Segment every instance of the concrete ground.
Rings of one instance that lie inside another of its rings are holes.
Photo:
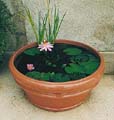
[[[50,112],[36,107],[29,102],[26,97],[24,93],[16,83],[9,72],[7,66],[3,68],[0,73],[0,120],[114,120],[114,75],[104,75],[101,81],[97,87],[93,90],[91,96],[80,106],[76,108],[63,112]]]

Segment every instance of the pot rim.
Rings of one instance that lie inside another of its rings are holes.
[[[25,49],[30,48],[38,44],[35,42],[30,43],[22,47],[15,52],[14,52],[9,61],[9,68],[11,72],[14,71],[18,74],[16,75],[23,77],[26,82],[29,82],[33,84],[37,84],[40,85],[38,84],[47,85],[54,85],[58,86],[70,84],[78,83],[78,84],[83,81],[83,82],[87,82],[94,79],[93,75],[94,76],[97,74],[98,75],[99,71],[104,71],[104,59],[103,57],[97,50],[90,46],[83,43],[72,40],[62,39],[58,39],[54,42],[57,43],[63,43],[77,45],[81,47],[83,47],[87,49],[92,50],[98,57],[99,55],[100,60],[100,64],[96,71],[90,75],[86,77],[82,78],[78,80],[74,80],[65,82],[51,82],[40,80],[38,80],[28,77],[17,70],[14,64],[14,62],[17,56],[25,50]],[[99,74],[100,77],[102,75],[100,74]]]

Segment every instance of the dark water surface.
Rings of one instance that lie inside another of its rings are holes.
[[[96,71],[96,70],[99,66],[100,62],[100,60],[98,56],[92,52],[88,50],[77,46],[66,44],[62,44],[58,43],[60,44],[55,44],[53,49],[52,52],[44,52],[46,51],[40,52],[39,49],[37,47],[31,48],[30,48],[19,55],[16,59],[14,64],[19,71],[25,75],[26,75],[35,79],[40,79],[38,80],[44,79],[45,81],[54,82],[65,82],[73,80],[77,80],[85,77],[90,75],[91,74]],[[33,64],[33,65],[35,69],[30,71],[30,70],[27,69],[27,64]]]

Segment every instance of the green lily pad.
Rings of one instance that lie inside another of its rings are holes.
[[[87,61],[99,61],[99,58],[96,56],[90,53],[86,54],[88,53],[84,54],[84,55],[88,56],[89,60]]]
[[[82,50],[78,48],[67,48],[62,51],[68,55],[77,55],[81,54]]]
[[[68,75],[60,74],[62,73],[58,73],[54,74],[51,78],[54,82],[66,82],[70,80],[69,76]]]
[[[90,74],[94,72],[94,70],[95,72],[99,65],[99,62],[95,61],[87,61],[89,62],[84,62],[80,64],[83,65],[87,74]]]
[[[33,72],[28,72],[26,75],[29,77],[39,80],[43,80],[48,81],[50,77],[50,73],[42,73],[35,71],[31,71]]]
[[[79,54],[81,55],[73,56],[70,58],[71,62],[75,63],[80,62],[78,63],[88,61],[89,57],[87,55]]]
[[[49,81],[50,77],[50,73],[40,73],[40,79],[42,80]]]
[[[66,82],[70,80],[69,76],[67,75],[65,75],[61,73],[49,73],[51,72],[46,73],[42,72],[42,73],[35,71],[31,71],[33,72],[28,72],[26,75],[29,77],[39,80],[49,81],[52,80],[54,82]]]
[[[25,49],[24,54],[32,56],[37,55],[38,55],[42,52],[38,51],[40,50],[36,48],[30,48],[26,50]]]
[[[86,73],[78,73],[76,74],[75,72],[74,74],[70,74],[70,79],[72,80],[76,80],[86,77]]]
[[[80,73],[84,72],[84,68],[81,66],[77,64],[71,63],[72,64],[68,64],[70,65],[65,67],[65,72],[70,74],[75,73]]]

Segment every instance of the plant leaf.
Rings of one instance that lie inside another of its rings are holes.
[[[76,63],[84,62],[89,60],[89,57],[87,55],[81,54],[79,55],[73,56],[70,58],[71,62]]]
[[[65,72],[70,74],[75,73],[81,73],[85,71],[85,69],[81,66],[77,64],[71,63],[70,65],[65,67]]]
[[[51,75],[51,79],[55,82],[66,82],[70,80],[70,77],[67,75],[61,73],[58,73],[54,74],[52,77]]]
[[[38,51],[40,50],[36,48],[31,48],[26,50],[25,49],[24,54],[32,56],[37,55],[38,55],[42,52]]]
[[[65,75],[61,73],[53,73],[47,72],[49,73],[43,73],[45,72],[41,73],[36,71],[31,71],[33,72],[28,72],[26,75],[29,77],[39,80],[50,81],[50,80],[54,82],[66,82],[70,80],[69,76],[67,75]]]
[[[68,55],[77,55],[81,54],[82,50],[78,48],[67,48],[62,51]]]
[[[33,19],[30,11],[29,8],[28,9],[25,5],[24,9],[25,7],[25,11],[27,15],[28,19],[30,23],[35,36],[37,42],[40,42],[38,41],[39,39],[39,38],[36,28],[35,23]]]
[[[31,71],[33,72],[28,72],[26,75],[29,77],[39,80],[43,80],[48,81],[50,76],[50,73],[42,73],[35,71]]]
[[[99,64],[99,62],[95,61],[87,61],[89,62],[84,62],[80,64],[83,65],[87,74],[91,74],[98,68]]]

